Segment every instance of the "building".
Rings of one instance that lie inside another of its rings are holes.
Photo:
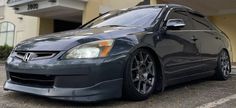
[[[32,37],[49,33],[57,32],[76,28],[86,22],[94,18],[100,14],[104,13],[110,10],[126,8],[131,7],[138,5],[148,4],[167,3],[174,3],[186,5],[205,14],[211,21],[225,32],[229,37],[231,41],[233,48],[233,52],[235,56],[236,54],[236,30],[233,29],[236,27],[236,21],[234,20],[236,17],[236,0],[229,0],[225,1],[221,0],[125,0],[127,1],[119,0],[0,0],[0,45],[7,44],[11,45],[15,45],[19,42],[25,39]],[[9,29],[1,30],[7,25]],[[233,59],[236,63],[236,55]]]
[[[39,18],[35,17],[32,17],[15,14],[15,11],[11,8],[7,6],[5,0],[0,0],[0,45],[2,45],[6,44],[10,46],[14,46],[19,42],[28,38],[35,36],[39,34],[38,31]]]
[[[14,46],[21,41],[26,39],[40,35],[74,29],[86,22],[92,19],[102,13],[106,12],[110,10],[119,9],[130,7],[137,5],[144,2],[141,0],[130,0],[124,3],[117,0],[0,0],[0,27],[6,28],[8,25],[12,26],[12,30],[4,30],[0,32],[0,45],[9,44],[7,45]]]

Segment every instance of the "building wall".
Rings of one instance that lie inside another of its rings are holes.
[[[0,19],[0,23],[3,22],[7,21],[13,23],[15,26],[15,30],[14,45],[15,45],[20,42],[24,40],[38,35],[39,33],[39,18],[26,16],[15,14],[15,11],[11,8],[7,6],[4,6],[4,18]]]
[[[39,34],[40,35],[42,35],[52,33],[54,32],[54,20],[53,19],[41,18],[40,19]]]
[[[15,12],[12,8],[5,5],[3,8],[4,8],[3,14],[4,18],[2,20],[0,17],[0,23],[6,21],[8,21],[14,24],[16,28],[15,29],[15,36],[14,45],[26,39],[40,35],[51,33],[52,33],[54,29],[53,25],[54,27],[53,19],[49,19],[34,17],[27,16],[15,14]],[[119,9],[125,8],[132,7],[143,1],[144,0],[127,0],[126,2],[117,0],[88,0],[86,7],[83,13],[83,23],[85,23],[98,16],[99,16],[100,13],[106,12],[110,10]],[[1,0],[3,1],[5,0]],[[154,1],[156,0],[152,0]]]
[[[216,16],[212,16],[208,18],[223,31],[229,36],[231,42],[233,53],[233,61],[236,62],[236,33],[235,26],[236,28],[236,23],[235,18],[236,20],[236,14],[232,14],[230,15],[226,15]]]
[[[157,0],[150,0],[150,4],[153,5],[157,4],[158,3]]]
[[[98,16],[99,16],[100,13],[103,13],[107,11],[112,10],[126,8],[135,6],[139,3],[143,1],[144,0],[128,0],[124,2],[125,1],[119,0],[88,0],[86,7],[83,13],[83,24]]]

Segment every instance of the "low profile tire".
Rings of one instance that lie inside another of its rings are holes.
[[[219,55],[217,63],[216,73],[215,76],[217,79],[218,80],[227,80],[229,78],[231,70],[231,64],[229,55],[227,51],[223,50]]]
[[[124,84],[123,93],[125,98],[129,100],[139,101],[147,99],[154,91],[156,86],[157,79],[156,68],[156,63],[153,56],[148,50],[144,49],[138,49],[132,54],[128,60],[128,62],[125,74],[124,75]]]

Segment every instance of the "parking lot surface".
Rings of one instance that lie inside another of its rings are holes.
[[[232,74],[230,79],[226,81],[218,81],[211,79],[205,79],[194,81],[187,83],[181,84],[167,88],[164,92],[155,94],[151,96],[148,100],[137,102],[128,101],[120,99],[107,101],[98,103],[88,104],[72,102],[68,102],[49,99],[48,98],[31,95],[27,94],[19,93],[8,91],[4,91],[2,86],[3,86],[5,79],[5,70],[3,65],[0,65],[0,108],[62,108],[67,107],[71,108],[75,107],[96,108],[150,108],[212,108],[236,108],[236,70],[233,70],[233,74]]]

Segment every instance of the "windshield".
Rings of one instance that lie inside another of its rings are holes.
[[[148,7],[139,9],[141,8],[126,10],[120,11],[122,10],[117,11],[113,11],[105,14],[99,17],[93,21],[87,24],[82,28],[95,28],[107,26],[128,26],[145,27],[150,27],[155,20],[156,18],[159,14],[162,8],[157,8],[149,7],[147,8]]]

